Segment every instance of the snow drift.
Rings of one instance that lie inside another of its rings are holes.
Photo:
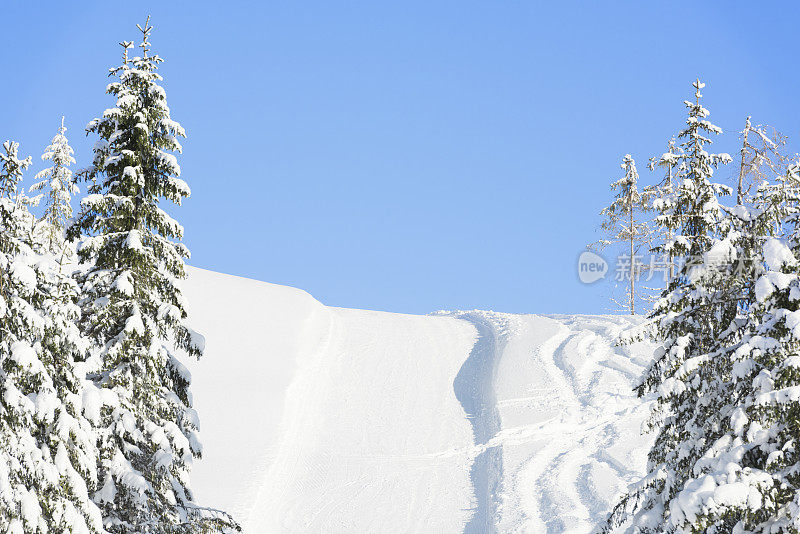
[[[195,405],[201,416],[204,455],[192,472],[197,501],[230,511],[249,533],[298,532],[592,532],[610,510],[619,494],[643,473],[651,437],[639,432],[650,406],[631,391],[653,353],[647,344],[616,347],[617,335],[637,320],[626,317],[515,315],[476,311],[417,316],[326,307],[301,290],[191,268],[184,290],[190,302],[191,325],[206,336],[206,354],[200,362],[191,364]]]

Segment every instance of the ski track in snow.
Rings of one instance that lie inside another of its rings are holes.
[[[522,388],[540,387],[538,398],[522,406],[510,403],[501,415],[504,431],[520,420],[542,421],[527,439],[504,443],[505,468],[503,494],[504,505],[499,518],[499,530],[506,532],[591,532],[606,516],[619,494],[643,472],[650,437],[640,435],[641,424],[649,413],[649,406],[634,397],[631,390],[643,370],[641,363],[648,359],[634,361],[631,355],[653,353],[646,345],[615,347],[614,342],[631,320],[622,317],[558,316],[517,316],[517,334],[504,353],[503,359],[518,360],[526,353],[530,356],[527,376],[516,380],[529,383],[506,388],[507,394],[513,395]],[[510,366],[496,377],[498,384],[513,384],[508,373],[519,373],[520,367]],[[550,337],[541,342],[542,333]]]
[[[462,366],[453,384],[454,392],[472,425],[475,444],[482,449],[474,458],[470,472],[475,504],[471,518],[464,528],[464,533],[475,533],[490,532],[494,529],[493,521],[499,504],[497,500],[502,473],[502,452],[499,445],[493,445],[489,442],[496,437],[500,429],[500,416],[494,390],[494,378],[498,356],[500,356],[504,333],[498,332],[489,314],[478,312],[453,314],[456,318],[467,321],[473,325],[479,335],[469,355]]]
[[[248,533],[317,532],[459,532],[590,533],[597,528],[625,488],[643,474],[651,437],[639,433],[651,407],[649,401],[637,399],[632,391],[653,353],[648,344],[615,346],[618,335],[638,320],[620,316],[565,316],[517,315],[478,311],[417,316],[325,307],[298,290],[192,269],[187,289],[196,328],[206,334],[209,348],[202,362],[191,366],[206,450],[193,481],[200,502],[234,512]],[[242,317],[219,316],[218,309],[234,309],[242,303],[224,304],[229,295],[253,300]],[[245,394],[231,395],[234,384]]]

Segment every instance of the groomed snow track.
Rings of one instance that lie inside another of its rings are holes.
[[[616,346],[616,339],[637,320],[618,316],[558,316],[516,315],[477,311],[418,316],[324,307],[303,291],[194,269],[186,286],[193,326],[207,336],[207,353],[201,362],[192,365],[196,405],[200,413],[205,447],[204,459],[195,466],[193,482],[199,502],[232,511],[249,533],[528,532],[535,533],[592,532],[605,517],[619,494],[642,474],[650,438],[639,433],[650,406],[631,392],[653,352],[646,344]]]

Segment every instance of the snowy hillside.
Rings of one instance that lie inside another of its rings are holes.
[[[207,337],[206,357],[191,366],[205,452],[192,473],[197,500],[231,511],[250,533],[301,532],[590,532],[610,509],[617,495],[643,472],[649,437],[640,437],[640,427],[650,407],[630,393],[653,351],[647,346],[614,347],[614,338],[634,320],[626,317],[513,315],[488,312],[463,312],[418,316],[325,307],[301,290],[194,269],[185,285],[193,326]]]

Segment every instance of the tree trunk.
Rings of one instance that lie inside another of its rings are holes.
[[[737,196],[737,205],[742,205],[743,201],[743,181],[745,174],[745,161],[747,150],[747,146],[748,134],[751,127],[750,116],[748,116],[746,120],[746,125],[743,134],[743,145],[741,151],[741,156],[740,171],[738,179]]]
[[[669,269],[668,267],[669,272],[667,282],[666,280],[665,288],[669,289],[669,284],[675,275],[675,271],[674,258],[671,251],[668,254]],[[670,187],[671,189],[673,186],[672,167],[670,163],[668,169],[668,176]],[[671,229],[667,229],[668,234],[667,237],[671,241],[673,234]]]
[[[635,315],[634,304],[634,277],[635,273],[634,256],[634,220],[632,200],[631,198],[630,207],[630,225],[629,229],[630,235],[630,289],[630,297],[629,301],[630,305],[630,314]]]

